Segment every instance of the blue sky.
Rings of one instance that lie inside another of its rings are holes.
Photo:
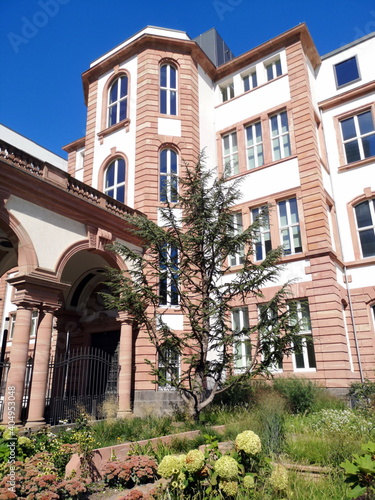
[[[213,27],[217,29],[235,55],[239,55],[289,29],[305,21],[321,56],[375,30],[375,5],[373,0],[317,0],[313,1],[277,0],[262,1],[250,0],[189,0],[188,2],[164,0],[0,0],[0,59],[1,67],[0,90],[0,122],[65,158],[62,146],[85,135],[85,108],[82,89],[81,74],[88,69],[90,63],[147,25],[159,26],[186,31],[192,38]]]

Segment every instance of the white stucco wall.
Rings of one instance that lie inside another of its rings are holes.
[[[267,110],[290,101],[290,93],[288,76],[284,75],[262,86],[256,88],[251,91],[241,95],[222,104],[215,109],[215,116],[216,130],[219,131],[227,128],[231,125],[251,118],[263,113]],[[221,91],[216,88],[216,93]]]
[[[347,48],[331,53],[332,55],[323,56],[323,60],[317,76],[317,87],[318,91],[317,96],[319,101],[324,100],[333,96],[340,94],[367,83],[374,79],[374,72],[373,65],[375,49],[375,35],[373,37]],[[336,88],[334,65],[344,61],[356,55],[361,79],[351,84],[346,85],[339,89]]]
[[[6,203],[6,208],[11,214],[15,216],[29,236],[33,244],[37,257],[39,267],[54,271],[60,257],[67,248],[86,237],[86,226],[22,199],[12,195]]]
[[[111,148],[116,148],[117,152],[121,152],[125,154],[127,158],[127,171],[126,198],[125,202],[129,207],[134,207],[134,191],[135,159],[136,121],[137,89],[137,57],[133,57],[120,65],[120,69],[127,70],[130,76],[129,81],[129,115],[130,123],[128,132],[123,128],[105,136],[102,145],[98,138],[95,138],[93,175],[92,186],[98,189],[98,178],[99,170],[104,161],[108,158],[111,153]],[[95,128],[97,133],[101,131],[102,109],[103,88],[110,77],[114,76],[112,71],[99,78],[98,83],[98,92],[96,120]]]
[[[240,186],[243,196],[241,202],[249,201],[274,194],[286,190],[298,187],[300,186],[300,181],[298,163],[297,158],[291,158],[291,159],[281,162],[260,170],[250,171],[244,176],[242,184]]]
[[[200,142],[200,149],[205,150],[207,167],[211,169],[217,167],[217,158],[215,134],[214,94],[213,85],[212,81],[200,66],[198,68],[198,80],[199,102],[199,120]]]
[[[354,261],[354,255],[353,244],[350,230],[347,205],[351,201],[362,194],[364,189],[368,187],[375,192],[375,177],[374,172],[375,166],[375,162],[364,165],[359,168],[355,168],[344,170],[339,170],[340,165],[339,150],[341,143],[340,129],[335,127],[335,117],[367,105],[371,105],[375,99],[374,95],[368,95],[366,96],[336,107],[327,111],[322,114],[323,125],[325,133],[325,138],[333,188],[333,196],[335,200],[337,217],[341,240],[343,248],[344,261]]]

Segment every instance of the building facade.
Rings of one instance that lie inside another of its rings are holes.
[[[273,369],[280,376],[293,374],[313,379],[337,393],[345,393],[352,382],[374,377],[375,340],[375,71],[370,63],[375,47],[375,33],[324,56],[319,56],[306,26],[302,24],[235,58],[214,29],[192,41],[184,32],[148,27],[92,63],[82,76],[87,113],[86,135],[63,148],[68,152],[68,164],[37,149],[7,129],[2,129],[1,155],[2,199],[0,226],[2,239],[1,286],[5,358],[10,362],[8,382],[24,393],[27,359],[34,358],[30,393],[39,394],[38,410],[29,406],[29,423],[43,419],[48,359],[52,352],[80,346],[99,346],[112,354],[118,350],[120,367],[119,386],[120,412],[160,406],[176,396],[159,389],[144,359],[157,361],[155,350],[144,333],[132,331],[131,319],[116,311],[105,312],[95,293],[104,287],[102,273],[107,264],[126,270],[127,264],[105,247],[107,243],[117,241],[141,247],[120,217],[124,212],[136,210],[159,223],[159,210],[171,194],[165,189],[180,172],[182,161],[194,165],[201,150],[205,149],[207,166],[231,179],[241,177],[243,196],[233,212],[239,230],[250,224],[264,205],[271,204],[268,224],[261,228],[254,246],[254,262],[262,262],[269,248],[284,246],[283,268],[279,284],[292,279],[293,299],[302,322],[301,350]],[[234,303],[232,318],[234,330],[257,322],[261,302]],[[184,317],[173,299],[163,310],[163,318],[176,332],[184,330]],[[238,348],[236,367],[239,371],[248,359],[247,339]],[[232,276],[242,265],[235,255],[230,263]],[[278,289],[277,285],[264,289],[265,301]]]

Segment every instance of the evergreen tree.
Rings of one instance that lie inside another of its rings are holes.
[[[253,263],[253,250],[259,229],[266,221],[268,209],[263,209],[253,224],[240,232],[236,226],[234,207],[240,198],[239,181],[227,180],[205,169],[203,154],[194,168],[184,165],[184,172],[177,182],[170,182],[165,198],[177,199],[177,203],[167,202],[161,211],[162,226],[141,215],[127,215],[126,219],[134,228],[134,233],[145,242],[142,254],[123,245],[117,245],[113,248],[128,262],[129,272],[110,270],[109,284],[112,293],[105,296],[107,307],[128,312],[133,316],[138,328],[146,329],[158,355],[159,362],[157,366],[148,361],[159,385],[169,385],[179,391],[191,415],[198,421],[200,412],[212,402],[215,396],[245,379],[265,374],[293,350],[293,342],[298,332],[298,321],[292,316],[295,309],[286,306],[289,284],[284,284],[268,303],[263,297],[262,288],[279,283],[281,248],[270,250],[262,262]],[[260,304],[258,322],[237,332],[232,331],[231,312],[234,304],[249,302],[250,297]],[[230,377],[236,360],[236,346],[245,336],[251,341],[251,356],[246,367],[235,377]],[[186,318],[183,333],[173,331],[163,319],[163,313],[174,304]],[[237,273],[230,273],[230,256],[239,256],[242,264]]]

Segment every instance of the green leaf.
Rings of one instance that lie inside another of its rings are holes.
[[[349,492],[348,493],[349,498],[356,498],[366,492],[366,488],[359,485],[357,485]]]

